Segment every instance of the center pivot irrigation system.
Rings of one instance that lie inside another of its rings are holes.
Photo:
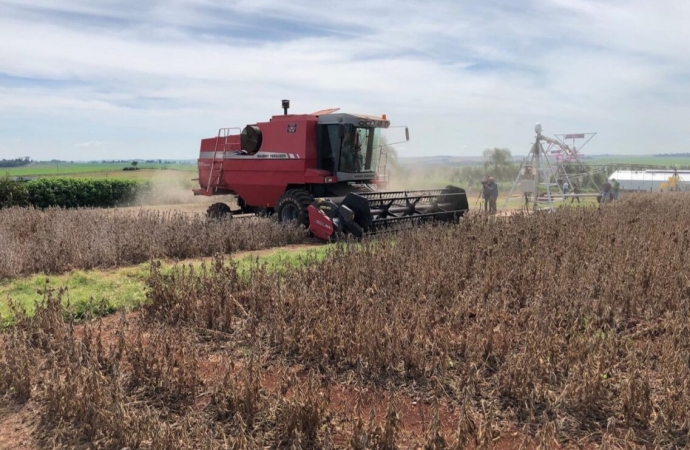
[[[284,115],[275,115],[269,121],[247,125],[243,128],[221,128],[216,136],[201,140],[198,162],[199,188],[193,190],[196,195],[212,196],[219,195],[232,196],[238,206],[234,211],[227,203],[215,203],[209,207],[208,215],[214,217],[264,214],[275,215],[279,221],[295,223],[305,226],[317,237],[323,240],[330,240],[347,233],[359,237],[367,233],[374,233],[432,221],[454,221],[470,210],[465,190],[454,186],[433,190],[403,191],[385,191],[388,181],[386,146],[409,141],[408,127],[392,127],[385,114],[380,116],[340,113],[338,108],[300,115],[288,114],[289,100],[282,100]],[[379,143],[381,131],[390,128],[404,128],[405,140],[383,145]]]
[[[582,163],[580,158],[584,156],[579,152],[597,133],[584,133],[556,135],[556,139],[542,135],[542,125],[538,123],[535,126],[535,141],[520,167],[518,174],[504,203],[504,208],[517,191],[521,191],[526,207],[535,211],[539,210],[541,205],[546,205],[546,209],[553,210],[554,201],[575,197],[595,197],[599,194],[568,193],[564,187],[566,183],[570,191],[576,186],[581,188],[590,181],[598,193],[599,189],[587,166]],[[584,143],[577,149],[574,142],[579,139],[585,139]],[[572,140],[572,145],[565,144],[567,140]],[[547,144],[545,149],[543,143]]]

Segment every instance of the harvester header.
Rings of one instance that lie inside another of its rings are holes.
[[[381,144],[381,131],[392,127],[385,114],[380,116],[344,113],[335,108],[302,115],[288,114],[289,100],[282,100],[283,114],[274,116],[267,122],[249,124],[241,128],[221,128],[216,136],[201,140],[198,164],[200,187],[193,192],[197,195],[225,195],[234,197],[238,208],[232,209],[227,203],[214,203],[207,213],[214,217],[238,214],[275,214],[280,222],[294,222],[308,227],[318,237],[329,239],[341,233],[360,235],[366,232],[375,232],[396,223],[417,223],[429,220],[448,220],[462,216],[469,209],[464,189],[449,186],[445,189],[409,192],[385,192],[388,181],[386,145]],[[404,127],[406,141],[410,140],[408,128]]]

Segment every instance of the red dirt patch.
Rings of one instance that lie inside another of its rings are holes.
[[[34,433],[36,426],[34,422],[35,418],[35,405],[31,402],[21,406],[16,406],[8,407],[0,411],[0,449],[25,450],[39,448],[32,435]]]

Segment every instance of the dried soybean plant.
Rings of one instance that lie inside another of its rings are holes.
[[[687,368],[679,362],[690,360],[690,349],[685,345],[690,297],[690,227],[687,195],[633,197],[607,208],[573,208],[536,216],[519,214],[503,219],[469,218],[457,226],[427,227],[333,251],[323,263],[272,274],[256,266],[251,278],[240,282],[219,263],[205,269],[202,284],[191,274],[152,277],[148,320],[212,328],[246,330],[238,339],[263,341],[277,361],[296,361],[325,373],[373,386],[384,384],[444,393],[444,401],[473,406],[481,424],[491,423],[492,433],[503,427],[523,429],[548,447],[553,438],[567,443],[585,436],[630,435],[637,444],[653,441],[662,447],[687,444],[689,404],[686,389]],[[195,314],[179,315],[175,319],[154,313],[159,301],[167,309],[193,310]],[[490,410],[477,412],[481,402],[492,405]],[[470,387],[471,398],[462,395]]]
[[[0,357],[0,399],[20,406],[32,401],[31,410],[38,414],[34,438],[41,448],[76,447],[164,449],[169,448],[255,448],[260,447],[333,448],[327,430],[331,429],[328,397],[321,395],[321,381],[316,375],[307,376],[294,385],[291,393],[267,390],[262,385],[261,361],[253,357],[232,364],[222,363],[220,377],[210,377],[202,371],[201,358],[204,345],[184,330],[168,327],[148,328],[137,319],[129,320],[123,315],[107,330],[102,319],[77,325],[63,319],[72,313],[62,305],[62,293],[48,291],[45,301],[38,305],[35,316],[23,316],[17,311],[17,322],[2,338],[4,352]]]
[[[137,264],[156,258],[179,259],[210,256],[216,253],[230,253],[238,251],[255,250],[305,242],[307,235],[305,231],[294,227],[283,226],[276,221],[259,217],[240,220],[209,220],[200,215],[191,216],[180,212],[161,212],[146,210],[131,212],[97,209],[71,209],[49,208],[44,210],[29,208],[10,208],[0,210],[0,279],[39,273],[55,274],[75,269],[109,268]]]
[[[0,394],[18,404],[35,401],[42,416],[41,441],[46,448],[88,443],[106,448],[230,448],[406,448],[415,444],[431,448],[554,447],[677,448],[688,446],[690,415],[690,328],[687,320],[690,302],[690,228],[687,195],[632,197],[606,208],[573,208],[538,216],[520,214],[502,219],[472,217],[455,226],[428,227],[334,248],[324,261],[274,272],[257,265],[247,274],[219,258],[199,269],[181,266],[166,274],[153,264],[146,305],[133,323],[122,320],[110,339],[97,323],[76,331],[60,301],[45,301],[34,318],[25,318],[3,336],[3,353],[0,357]],[[341,393],[350,390],[387,393],[391,397],[420,399],[419,408],[434,404],[430,422],[419,439],[410,441],[408,428],[415,426],[399,402],[367,420],[366,412],[354,414],[331,400],[330,387]]]

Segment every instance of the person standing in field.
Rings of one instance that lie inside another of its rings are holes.
[[[571,204],[573,203],[576,198],[577,200],[577,202],[580,203],[580,198],[579,194],[581,193],[579,186],[578,187],[577,183],[573,183],[573,192],[574,196],[571,199]]]
[[[490,201],[491,190],[489,186],[488,187],[489,180],[488,176],[485,175],[481,182],[482,184],[482,196],[484,200],[484,207],[485,213],[488,212],[489,205]]]
[[[568,181],[566,181],[568,180],[564,181],[562,187],[563,195],[566,196],[567,196],[568,192],[570,187]]]
[[[612,179],[613,183],[613,200],[618,200],[618,198],[620,187],[620,183],[616,179]]]
[[[534,175],[531,166],[525,166],[523,175],[526,180],[532,180]],[[529,208],[529,203],[532,196],[532,192],[528,192],[523,192],[524,194],[525,203],[524,206],[526,209]]]
[[[496,208],[498,193],[498,187],[495,182],[493,177],[489,177],[489,179],[486,185],[488,189],[489,199],[489,213],[494,214],[497,212],[497,206]]]
[[[610,184],[608,180],[602,185],[601,202],[602,203],[607,203],[611,201],[612,199],[612,187],[611,182]]]

